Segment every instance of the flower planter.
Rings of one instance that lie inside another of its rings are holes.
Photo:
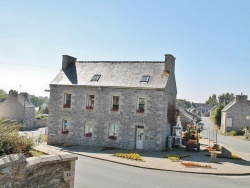
[[[118,138],[115,136],[109,136],[109,139],[112,140],[116,140]]]
[[[85,136],[87,137],[91,137],[92,135],[92,133],[86,133]]]
[[[66,108],[70,108],[70,105],[65,104],[63,107]]]
[[[91,106],[87,106],[86,109],[89,110],[93,110],[93,107]]]
[[[70,132],[68,131],[61,131],[61,134],[68,134]]]
[[[138,109],[137,108],[136,113],[144,113],[144,110]]]

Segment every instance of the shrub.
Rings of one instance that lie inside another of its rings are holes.
[[[113,156],[122,157],[123,158],[135,160],[142,161],[142,157],[137,153],[114,153]]]
[[[40,114],[36,116],[36,119],[41,120],[48,120],[48,115],[46,114]]]
[[[19,132],[20,125],[12,124],[3,119],[0,119],[0,138],[1,136],[0,143],[0,155],[16,153],[22,153],[26,154],[31,150],[34,145],[34,142],[32,138],[31,138],[27,135],[20,135]]]
[[[166,155],[166,158],[170,159],[172,161],[177,161],[182,159],[183,158],[189,156],[186,154],[181,155],[173,154],[169,154],[171,155]]]
[[[230,136],[234,136],[238,134],[237,133],[235,130],[231,130],[233,131],[230,131],[229,135],[230,133]]]
[[[211,166],[209,165],[202,165],[197,163],[187,162],[182,162],[181,164],[187,167],[196,167],[207,168],[211,168]]]

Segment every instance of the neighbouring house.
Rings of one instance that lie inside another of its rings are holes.
[[[167,114],[170,106],[175,107],[177,91],[175,77],[175,57],[171,55],[165,55],[165,61],[77,61],[74,57],[63,55],[62,68],[50,85],[50,108],[48,144],[66,143],[99,146],[105,146],[129,149],[160,150],[166,147],[167,136],[170,135],[170,122]]]
[[[236,95],[235,99],[227,105],[221,110],[221,131],[224,132],[225,132],[233,130],[238,131],[242,131],[245,127],[250,125],[250,121],[246,117],[250,115],[250,102],[248,99],[247,101],[248,97],[247,95]]]
[[[15,120],[20,123],[23,124],[23,128],[26,129],[34,127],[35,117],[35,107],[30,101],[28,98],[28,93],[22,93],[18,94],[18,92],[14,90],[10,90],[9,92],[9,96],[7,98],[4,102],[0,104],[0,118],[4,118],[8,119]]]
[[[202,116],[209,112],[209,111],[211,108],[212,107],[205,103],[191,103],[191,105],[192,107],[190,108],[194,109],[197,115]]]

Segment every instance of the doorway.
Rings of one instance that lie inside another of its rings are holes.
[[[144,131],[144,126],[136,126],[136,149],[143,149],[143,145]]]

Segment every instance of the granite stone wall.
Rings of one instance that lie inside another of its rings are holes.
[[[169,123],[167,121],[167,106],[169,101],[175,102],[176,94],[175,92],[172,93],[159,90],[155,90],[115,88],[101,87],[103,88],[93,87],[69,86],[51,86],[50,99],[50,110],[48,144],[54,144],[65,143],[85,145],[104,146],[109,146],[127,149],[134,149],[136,142],[136,126],[144,126],[144,131],[143,150],[160,150],[166,146],[166,138],[170,133]],[[109,139],[109,125],[113,123],[118,125],[118,135],[116,140]],[[139,97],[144,97],[146,100],[145,109],[144,113],[136,113],[137,102]],[[120,96],[119,111],[111,111],[112,107],[112,96]],[[86,109],[87,102],[86,100],[88,95],[95,95],[94,109],[92,110]],[[63,108],[64,97],[64,93],[71,94],[71,108]],[[86,122],[93,122],[93,129],[91,138],[85,135],[85,128]],[[70,122],[69,130],[69,134],[62,134],[62,121],[66,119]]]
[[[45,155],[38,157],[33,157],[27,158],[21,154],[14,154],[2,157],[0,157],[0,188],[9,188],[13,187],[18,188],[45,188],[49,187],[58,188],[65,188],[74,187],[75,162],[75,160],[78,158],[71,154],[63,153],[59,154]]]

